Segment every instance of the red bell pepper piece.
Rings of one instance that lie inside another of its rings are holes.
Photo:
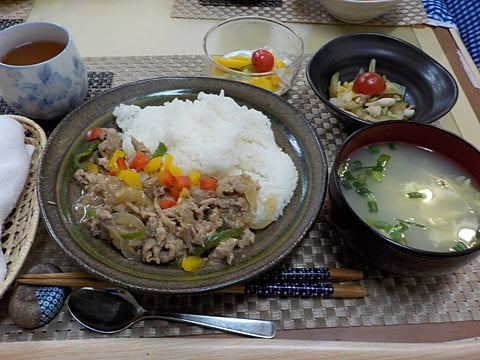
[[[205,190],[216,190],[217,184],[217,179],[213,177],[208,177],[206,178],[201,178],[200,181],[200,189]]]
[[[187,176],[176,176],[175,179],[175,187],[179,190],[185,188],[189,189],[191,186],[191,182],[189,177]]]
[[[129,165],[131,166],[129,167],[138,171],[142,171],[147,163],[148,163],[150,159],[147,157],[146,157],[144,153],[140,151],[137,151],[134,157],[131,161]]]
[[[102,134],[102,129],[98,127],[95,127],[88,130],[86,137],[86,141],[92,141],[98,139]]]
[[[124,170],[128,169],[128,165],[124,157],[119,157],[116,161],[117,165],[119,170]]]
[[[170,193],[170,194],[174,200],[178,200],[180,195],[181,190],[180,190],[175,187],[169,187],[168,189]]]
[[[167,209],[176,206],[176,201],[168,199],[161,199],[159,203],[162,210],[163,209]]]
[[[167,187],[173,187],[175,183],[175,176],[172,175],[170,171],[166,170],[162,170],[159,174],[159,181],[160,185]]]

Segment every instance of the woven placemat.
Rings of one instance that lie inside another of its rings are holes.
[[[269,319],[275,321],[279,330],[392,325],[469,321],[480,320],[480,259],[449,275],[423,278],[396,276],[371,267],[345,246],[339,234],[329,221],[328,198],[316,221],[299,246],[292,252],[283,265],[293,267],[347,267],[365,270],[367,277],[358,283],[369,289],[368,297],[357,299],[330,299],[315,297],[260,297],[253,295],[238,295],[216,293],[187,297],[138,296],[145,307],[161,307],[169,310],[240,317]],[[0,303],[0,341],[24,341],[77,339],[111,337],[150,337],[209,334],[215,331],[157,320],[149,320],[136,324],[130,329],[115,335],[102,335],[86,330],[73,320],[64,306],[52,322],[34,330],[21,330],[10,320],[7,313],[8,293]],[[90,93],[99,93],[105,89],[131,81],[160,76],[203,75],[203,60],[201,56],[162,56],[161,57],[86,58],[86,64],[96,81],[90,81]],[[330,165],[345,136],[336,119],[329,114],[310,88],[302,70],[292,87],[284,96],[287,101],[299,109],[313,125],[325,151]],[[64,271],[78,270],[49,237],[41,226],[29,258],[25,265],[24,270],[35,264],[49,262],[56,264]]]
[[[227,0],[175,0],[171,12],[171,17],[176,18],[213,19],[220,20],[238,16],[253,15],[269,17],[284,22],[330,24],[345,24],[331,17],[326,9],[320,4],[318,0],[291,0],[249,1]],[[424,24],[427,23],[428,19],[423,4],[422,0],[404,0],[390,11],[385,14],[365,23],[364,25],[401,26]]]
[[[26,19],[30,13],[34,3],[34,0],[0,0],[0,15],[2,19]]]

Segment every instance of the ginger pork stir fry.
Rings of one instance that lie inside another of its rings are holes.
[[[131,140],[137,154],[130,159],[121,148],[122,142],[117,130],[112,128],[92,128],[87,135],[88,149],[74,158],[77,169],[74,176],[84,191],[76,206],[82,217],[81,221],[88,226],[93,235],[111,242],[126,257],[132,260],[156,264],[175,264],[187,271],[196,271],[206,263],[225,262],[232,265],[236,251],[254,242],[255,236],[248,226],[250,219],[250,204],[256,201],[257,184],[246,174],[218,179],[204,174],[197,170],[185,175],[174,164],[174,159],[161,142],[153,154],[140,142]]]

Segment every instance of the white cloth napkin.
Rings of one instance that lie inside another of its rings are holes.
[[[33,146],[25,143],[24,129],[22,125],[11,117],[5,116],[0,116],[0,239],[3,229],[3,223],[15,206],[18,199],[25,185],[29,170],[31,158],[34,150]],[[5,279],[7,271],[7,266],[2,247],[0,247],[0,283]]]

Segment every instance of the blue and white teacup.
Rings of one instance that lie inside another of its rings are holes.
[[[88,87],[88,79],[84,64],[68,30],[60,25],[48,22],[26,22],[0,31],[0,94],[12,109],[23,115],[36,120],[58,120],[83,101],[87,93]],[[23,54],[24,60],[31,57],[32,61],[15,62],[7,61],[13,50],[35,44],[44,44],[53,42],[60,46],[58,52],[43,60],[32,60],[37,55],[48,53],[45,49],[32,47],[27,53]]]

